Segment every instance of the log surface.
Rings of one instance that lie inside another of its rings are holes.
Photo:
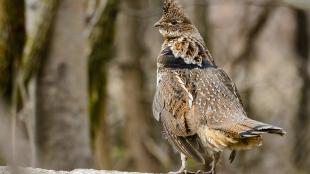
[[[143,173],[134,172],[130,172],[112,171],[101,170],[87,169],[76,169],[72,171],[58,171],[50,170],[35,168],[21,168],[23,167],[16,168],[4,167],[0,167],[0,174],[141,174]]]

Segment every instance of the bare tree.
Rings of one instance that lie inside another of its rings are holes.
[[[5,134],[11,136],[6,136],[6,138],[10,138],[11,141],[7,140],[9,145],[9,146],[13,148],[6,148],[13,152],[13,157],[15,156],[16,148],[16,114],[13,113],[13,110],[18,107],[15,99],[17,95],[14,91],[16,84],[16,78],[17,70],[20,64],[20,62],[25,40],[25,19],[24,12],[25,4],[23,0],[1,0],[0,3],[0,116],[4,120],[10,120],[11,124],[10,131],[8,126],[0,125],[2,129],[1,131]]]
[[[123,109],[124,115],[124,137],[126,148],[127,146],[126,152],[128,153],[130,170],[147,171],[155,172],[160,170],[158,167],[158,161],[154,156],[147,145],[148,142],[152,143],[152,115],[150,105],[147,101],[146,94],[147,89],[145,81],[146,76],[143,70],[144,65],[142,60],[146,59],[145,54],[146,49],[145,44],[143,41],[145,34],[143,23],[143,16],[138,16],[132,13],[128,15],[122,12],[119,19],[118,33],[119,42],[117,42],[118,50],[117,49],[119,59],[118,62],[122,84],[122,88],[123,92],[118,101]],[[123,1],[122,8],[133,12],[142,11],[147,2],[143,0],[129,0],[127,1]]]
[[[91,153],[89,133],[87,101],[87,73],[86,38],[83,34],[85,21],[84,6],[87,0],[63,0],[59,2],[59,7],[56,16],[51,39],[51,45],[43,65],[41,73],[38,78],[37,99],[37,135],[38,157],[39,166],[45,168],[64,169],[68,170],[76,168],[89,167],[92,165],[91,158]]]
[[[300,9],[296,9],[295,11],[296,25],[296,29],[295,44],[298,61],[299,69],[299,74],[302,80],[302,86],[300,92],[302,94],[299,99],[299,107],[297,112],[297,116],[295,120],[294,130],[295,135],[294,156],[294,162],[298,169],[302,171],[310,171],[310,165],[309,167],[310,159],[310,143],[309,139],[310,137],[308,133],[310,130],[309,122],[310,123],[309,115],[310,111],[310,77],[309,70],[308,66],[310,62],[310,57],[309,53],[310,43],[309,25],[310,18],[309,14],[305,11]]]
[[[23,0],[1,0],[0,3],[0,93],[1,97],[4,96],[11,98],[12,91],[15,72],[20,61],[23,48],[25,40],[25,21],[24,12],[25,4]]]
[[[93,145],[96,165],[100,168],[108,169],[112,167],[111,150],[111,144],[109,136],[109,128],[107,122],[106,113],[106,109],[108,100],[107,95],[107,77],[108,79],[107,70],[107,66],[113,56],[112,54],[113,48],[116,18],[118,13],[120,1],[118,0],[108,0],[104,5],[100,4],[105,8],[99,8],[97,14],[98,18],[94,17],[95,23],[89,38],[90,43],[89,64],[89,97],[90,103],[91,133],[93,141]]]

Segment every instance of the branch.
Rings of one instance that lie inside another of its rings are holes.
[[[35,168],[24,168],[20,167],[18,168],[4,167],[0,167],[0,174],[142,174],[144,173],[130,172],[112,171],[103,170],[85,169],[76,169],[72,171],[58,171],[50,170]]]

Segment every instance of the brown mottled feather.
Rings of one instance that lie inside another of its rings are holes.
[[[185,137],[179,136],[177,136],[168,131],[166,126],[164,124],[164,132],[169,142],[176,147],[178,151],[179,151],[187,156],[192,158],[199,162],[204,163],[205,163],[204,156],[203,158],[204,151],[199,139],[197,135],[189,136]]]
[[[234,83],[226,73],[215,65],[214,60],[207,48],[198,30],[184,13],[182,9],[177,6],[174,0],[162,0],[163,4],[164,13],[160,20],[154,25],[158,28],[164,39],[161,51],[157,61],[157,86],[153,104],[153,109],[154,117],[162,123],[168,139],[171,143],[175,145],[178,151],[201,162],[205,160],[201,157],[212,154],[216,165],[217,158],[215,154],[226,149],[233,150],[230,160],[235,157],[235,150],[249,149],[261,145],[262,141],[262,134],[265,133],[284,135],[286,133],[280,128],[248,118],[244,110],[240,95]],[[207,153],[203,151],[201,146],[207,149]],[[184,164],[179,171],[184,170]],[[216,171],[213,165],[212,172]]]
[[[190,108],[190,105],[192,105],[192,99],[193,101],[191,94],[187,90],[180,77],[180,76],[172,72],[168,76],[163,74],[161,81],[157,87],[157,89],[154,100],[154,105],[153,109],[155,117],[160,115],[161,120],[169,129],[169,131],[178,136],[189,136],[194,134],[191,126],[196,123],[191,122],[192,118],[194,117],[193,112],[193,108]]]
[[[238,98],[240,104],[243,106],[242,100],[239,92],[235,84],[227,74],[220,68],[218,68],[216,74],[222,83],[225,84],[228,89],[234,94],[236,98]]]
[[[164,103],[164,108],[161,112],[162,123],[166,125],[168,131],[178,136],[188,136],[198,134],[202,141],[216,149],[217,151],[221,151],[226,148],[247,149],[261,145],[261,132],[258,131],[254,134],[247,137],[242,137],[240,133],[249,131],[258,126],[268,126],[268,125],[248,118],[245,113],[237,90],[234,84],[223,70],[214,67],[210,67],[205,69],[197,68],[189,70],[185,69],[171,69],[167,68],[160,70],[161,78],[155,97],[156,102]],[[157,98],[160,96],[161,102]],[[272,128],[278,129],[276,126]],[[188,106],[192,103],[191,107]]]

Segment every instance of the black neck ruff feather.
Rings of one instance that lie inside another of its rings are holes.
[[[187,69],[192,69],[196,68],[203,69],[213,67],[213,68],[217,68],[217,67],[211,64],[207,59],[203,59],[202,64],[201,66],[197,64],[187,64],[184,60],[183,58],[176,58],[169,47],[165,48],[167,49],[162,50],[158,59],[158,63],[159,63],[165,68],[170,68]]]

